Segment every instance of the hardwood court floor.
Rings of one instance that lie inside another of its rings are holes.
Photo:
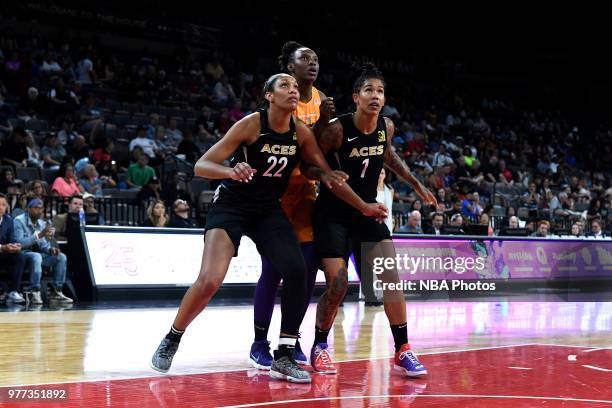
[[[339,313],[330,339],[336,361],[341,361],[338,376],[314,375],[312,384],[305,386],[270,380],[266,373],[249,369],[247,361],[252,335],[252,306],[214,306],[207,309],[186,332],[169,375],[159,375],[148,367],[151,355],[171,323],[177,308],[42,311],[0,313],[0,387],[51,384],[69,389],[69,400],[55,403],[4,404],[8,406],[65,407],[87,406],[158,407],[243,405],[254,406],[275,401],[298,406],[525,406],[612,406],[612,303],[512,302],[409,302],[408,323],[411,343],[429,369],[429,374],[425,379],[409,380],[391,372],[392,340],[383,308],[365,308],[362,303],[346,303]],[[312,343],[315,308],[312,304],[302,326],[302,343],[307,350]],[[275,343],[279,325],[279,310],[276,310],[269,338]]]

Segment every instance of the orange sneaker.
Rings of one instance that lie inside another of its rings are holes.
[[[334,365],[333,361],[329,352],[329,347],[327,343],[320,343],[313,345],[310,358],[313,369],[316,372],[324,374],[336,374],[337,372],[336,366]]]

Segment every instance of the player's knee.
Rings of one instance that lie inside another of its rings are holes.
[[[205,297],[212,296],[222,284],[222,280],[217,279],[208,277],[206,278],[198,279],[192,287],[197,291],[200,296]]]
[[[335,276],[331,280],[328,290],[333,297],[344,297],[348,288],[348,274],[346,269],[341,268]]]

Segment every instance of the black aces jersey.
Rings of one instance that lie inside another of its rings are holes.
[[[234,167],[237,163],[245,162],[258,171],[253,176],[252,180],[247,183],[225,179],[218,188],[215,195],[214,202],[230,202],[239,205],[278,203],[286,189],[290,176],[300,159],[298,142],[293,117],[291,119],[289,131],[282,134],[276,133],[268,127],[268,111],[259,109],[261,125],[260,136],[255,142],[249,145],[241,145],[234,153],[231,159],[230,167]]]
[[[326,158],[332,170],[341,170],[349,175],[348,184],[366,203],[376,203],[378,179],[384,164],[384,157],[387,147],[387,133],[384,118],[379,116],[376,129],[371,134],[364,134],[357,129],[353,121],[353,114],[347,114],[338,117],[343,129],[342,144],[338,150],[329,152]],[[353,209],[350,205],[339,199],[322,185],[320,194],[317,200],[319,206],[323,205],[334,211],[340,210],[344,211]]]

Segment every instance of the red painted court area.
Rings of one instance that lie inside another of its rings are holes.
[[[311,384],[294,384],[270,379],[265,371],[248,370],[191,375],[163,376],[145,378],[61,384],[69,389],[69,400],[55,403],[12,403],[2,405],[13,407],[186,407],[252,406],[341,407],[367,407],[371,406],[406,407],[606,407],[612,406],[612,350],[550,345],[529,344],[516,346],[427,354],[421,356],[430,373],[426,378],[416,380],[403,377],[392,370],[391,359],[347,361],[338,364],[338,376],[314,375]]]

